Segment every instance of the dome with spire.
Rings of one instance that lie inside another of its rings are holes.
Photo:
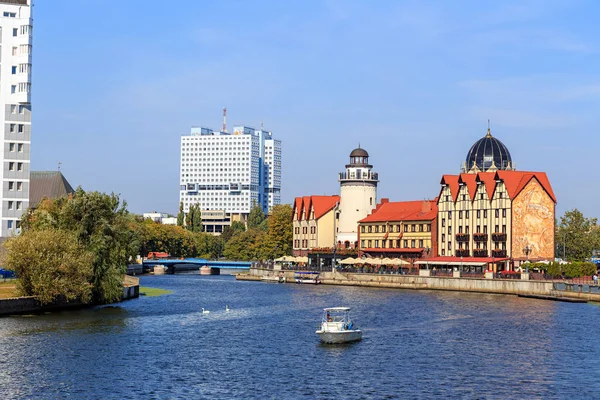
[[[350,154],[350,163],[346,167],[352,166],[373,167],[369,165],[369,154],[365,149],[361,148],[359,143],[359,146],[353,150]]]
[[[367,151],[359,146],[359,147],[355,149],[350,153],[350,157],[369,157],[369,155]]]
[[[488,128],[487,134],[476,142],[470,149],[466,157],[465,172],[481,172],[501,170],[512,170],[513,168],[510,153],[506,146],[499,140],[491,135],[490,129]]]

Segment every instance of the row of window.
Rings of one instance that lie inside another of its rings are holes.
[[[487,195],[484,193],[480,193],[479,195],[479,199],[481,200],[485,200],[488,199]],[[452,202],[452,197],[449,195],[445,195],[444,199],[445,199],[446,202]],[[470,198],[465,194],[462,195],[462,200],[465,201],[470,201]],[[501,199],[504,198],[503,193],[504,192],[496,192],[498,196],[497,198]]]
[[[8,220],[7,223],[7,228],[9,229],[13,229],[13,226],[17,229],[21,228],[20,227],[20,220]]]
[[[380,248],[380,242],[381,244],[381,248],[423,248],[424,246],[424,239],[415,240],[417,239],[407,240],[400,241],[402,240],[396,239],[398,240],[361,240],[361,248]],[[403,246],[401,247],[401,242]],[[418,247],[416,246],[418,243]]]
[[[11,114],[17,114],[17,110],[19,114],[24,114],[26,107],[22,105],[18,105],[12,104],[10,106],[10,110]]]
[[[300,242],[301,244],[302,242],[302,246],[301,248],[307,248],[308,246],[308,240],[294,240],[294,248],[300,248]]]
[[[502,217],[506,217],[507,215],[507,209],[495,209],[495,217],[498,218],[500,217],[500,212],[502,213]],[[481,218],[481,211],[483,211],[483,218],[487,218],[488,216],[488,211],[489,210],[486,209],[482,210],[476,210],[476,218]],[[469,210],[464,210],[464,215],[465,219],[469,219],[470,215],[470,214]],[[458,219],[463,219],[463,211],[459,209],[458,214]],[[452,211],[448,211],[447,213],[449,222],[450,223],[452,219]],[[442,226],[445,226],[445,219],[442,219]]]
[[[9,143],[9,151],[12,152],[17,152],[22,153],[24,148],[24,144],[22,143]]]
[[[18,92],[21,93],[29,93],[31,90],[31,83],[27,82],[23,82],[18,84]],[[17,93],[17,85],[11,85],[11,94],[13,94]]]
[[[311,234],[315,234],[316,232],[316,227],[312,226],[314,227],[310,227],[310,232]],[[308,232],[308,227],[303,227],[302,229],[302,233],[305,234],[309,233]],[[294,232],[296,234],[300,234],[300,227],[295,227]]]
[[[14,210],[16,206],[16,210],[22,210],[23,208],[23,202],[21,201],[8,201],[8,210]]]
[[[500,226],[495,224],[494,229],[494,233],[507,233],[507,230],[506,225],[502,225],[502,229],[500,232]],[[488,227],[487,225],[483,225],[483,232],[481,229],[481,225],[477,225],[475,233],[480,233],[487,234],[488,232]],[[464,233],[463,230],[463,226],[459,226],[458,228],[458,232],[456,233],[461,233],[470,234],[470,231],[469,226],[465,226]],[[447,231],[449,235],[452,235],[452,226],[448,226],[448,227]],[[442,234],[442,238],[446,235]],[[442,241],[444,241],[443,238]]]
[[[10,124],[9,125],[9,132],[12,133],[24,133],[24,124],[16,124],[12,123]]]
[[[431,224],[405,224],[403,225],[399,224],[394,225],[389,225],[389,229],[386,225],[370,225],[366,226],[361,224],[361,233],[385,233],[388,229],[390,233],[397,232],[401,232],[402,226],[404,226],[404,232],[431,232]]]
[[[17,163],[11,161],[11,162],[8,163],[9,171],[15,171],[15,164],[16,166],[16,171],[23,171],[23,165],[25,165],[21,162],[17,162]]]
[[[23,186],[23,182],[15,181],[9,181],[8,184],[8,190],[10,191],[14,191],[16,187],[16,191],[22,191]]]
[[[17,66],[13,65],[11,68],[11,73],[12,75],[16,75],[18,73],[29,73],[27,72],[31,71],[31,64],[20,64]]]

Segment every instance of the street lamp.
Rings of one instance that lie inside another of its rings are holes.
[[[462,273],[463,269],[463,257],[461,254],[460,259],[460,270]]]
[[[532,250],[528,243],[523,250],[524,254],[525,252],[526,258],[526,273],[528,273],[529,259],[528,261],[529,254],[530,254]]]

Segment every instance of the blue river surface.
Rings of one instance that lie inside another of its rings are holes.
[[[512,296],[433,291],[420,291],[237,281],[232,275],[201,276],[197,273],[140,277],[141,286],[172,290],[171,294],[155,297],[145,296],[115,305],[41,315],[0,318],[0,399],[377,399],[459,398],[476,399],[600,399],[600,307],[596,304],[574,304],[520,298]],[[363,341],[345,345],[321,345],[315,332],[324,307],[351,306],[353,320],[363,331]],[[211,313],[202,314],[202,307]]]

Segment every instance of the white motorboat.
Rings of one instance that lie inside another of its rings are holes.
[[[356,327],[350,318],[349,314],[350,308],[345,307],[324,308],[323,316],[320,329],[316,331],[323,343],[333,344],[346,343],[362,340],[362,331]]]
[[[319,278],[319,272],[307,271],[297,271],[294,275],[294,279],[296,283],[303,284],[320,284],[321,282]]]

